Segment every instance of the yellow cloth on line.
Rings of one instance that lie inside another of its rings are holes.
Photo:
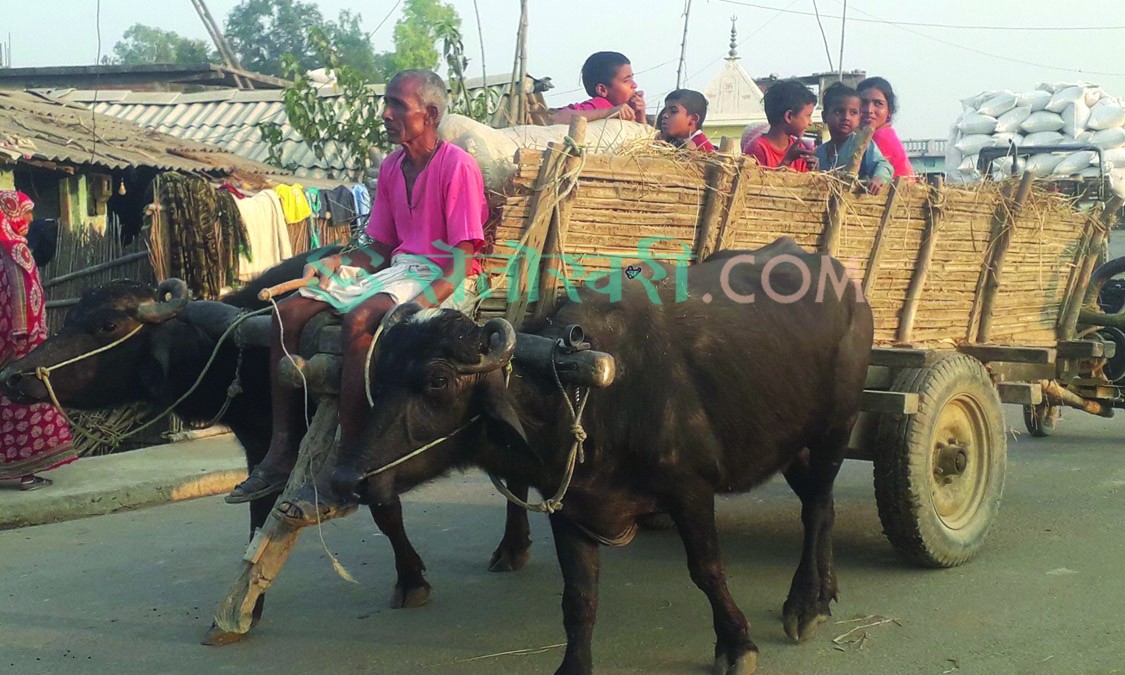
[[[287,223],[298,223],[308,219],[312,212],[303,188],[299,183],[291,185],[278,185],[274,189],[279,198],[285,218]]]

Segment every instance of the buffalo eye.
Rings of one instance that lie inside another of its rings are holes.
[[[432,391],[443,391],[448,385],[448,379],[446,376],[438,374],[434,374],[429,377],[428,384],[428,388]]]
[[[117,326],[114,322],[110,321],[104,321],[99,328],[99,332],[106,333],[110,333],[116,331]]]

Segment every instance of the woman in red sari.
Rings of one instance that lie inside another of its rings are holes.
[[[44,294],[35,263],[26,240],[34,204],[24,193],[12,190],[0,190],[0,367],[12,360],[22,357],[47,338]],[[19,479],[20,490],[31,490],[50,485],[52,481],[34,474],[69,463],[77,458],[72,447],[70,430],[60,411],[48,403],[28,405],[15,403],[0,394],[0,480]]]

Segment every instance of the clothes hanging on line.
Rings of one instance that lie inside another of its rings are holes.
[[[248,238],[249,248],[248,255],[240,256],[238,278],[243,281],[249,281],[271,267],[292,256],[292,249],[285,216],[278,194],[272,190],[265,190],[250,198],[236,201],[237,207],[245,224]]]
[[[304,188],[299,184],[291,185],[277,185],[274,189],[280,201],[286,222],[291,223],[299,223],[307,219],[311,214],[310,206],[305,195]]]
[[[355,198],[353,191],[347,185],[341,185],[325,193],[321,193],[326,202],[330,224],[337,227],[344,226],[353,227],[357,218]]]
[[[241,215],[233,205],[236,201],[229,192],[215,190],[208,181],[201,178],[165,172],[159,179],[159,198],[162,214],[163,242],[167,243],[168,249],[162,253],[166,260],[166,276],[182,278],[197,298],[217,299],[222,288],[230,284],[236,267],[235,255],[246,247],[247,236]]]
[[[352,190],[356,206],[356,214],[359,218],[359,222],[365,225],[371,211],[371,206],[372,200],[371,195],[366,186],[359,184],[352,186]]]

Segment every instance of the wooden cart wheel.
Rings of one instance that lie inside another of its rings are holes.
[[[902,370],[895,379],[893,391],[919,393],[919,411],[912,415],[886,415],[879,424],[874,455],[874,483],[878,509],[884,532],[896,550],[910,561],[929,567],[952,567],[971,559],[981,548],[1000,505],[1006,470],[1006,444],[1000,398],[982,363],[964,354],[950,353],[928,368]]]
[[[1024,405],[1023,410],[1025,425],[1027,429],[1033,437],[1047,437],[1053,433],[1061,417],[1061,408],[1046,401],[1036,405]]]

